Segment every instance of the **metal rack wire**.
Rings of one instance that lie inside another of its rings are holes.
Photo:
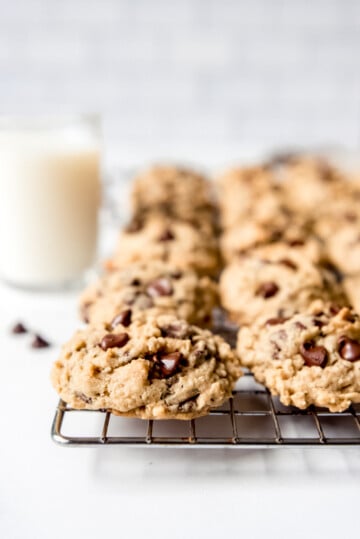
[[[268,448],[290,446],[360,446],[360,406],[352,406],[346,412],[334,414],[324,409],[313,408],[303,411],[290,407],[285,407],[264,388],[256,383],[249,372],[241,380],[232,398],[219,409],[215,409],[206,417],[188,421],[158,421],[122,418],[105,411],[96,411],[74,410],[60,400],[54,418],[51,431],[52,439],[60,445],[75,446],[111,445],[194,448],[198,447],[217,448]],[[76,416],[81,419],[81,425],[71,425],[71,421]],[[93,421],[84,421],[85,416]]]

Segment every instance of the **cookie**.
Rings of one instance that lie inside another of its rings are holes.
[[[214,203],[211,185],[203,176],[192,170],[171,166],[155,166],[145,171],[134,180],[132,194],[132,206],[134,214],[138,217],[143,218],[147,215],[160,214],[181,220],[198,223],[203,222],[214,222]]]
[[[320,298],[336,302],[344,301],[342,288],[337,281],[337,275],[325,268],[314,263],[308,258],[292,249],[285,251],[275,245],[264,248],[263,252],[254,253],[235,261],[225,268],[220,279],[220,297],[222,305],[228,311],[230,318],[240,324],[251,324],[261,317],[289,316],[295,312],[305,310],[314,299]]]
[[[206,276],[200,277],[192,270],[183,270],[165,263],[155,261],[151,263],[134,264],[122,269],[104,274],[82,294],[80,302],[80,310],[84,321],[93,324],[105,323],[110,325],[118,320],[122,321],[126,320],[128,326],[137,316],[144,316],[164,314],[175,314],[179,318],[202,327],[210,325],[212,318],[212,311],[217,303],[217,284]]]
[[[356,312],[360,314],[360,273],[352,276],[346,276],[343,281],[343,286],[348,299],[350,304]]]
[[[64,347],[52,370],[52,384],[62,399],[75,409],[109,410],[116,414],[147,419],[189,419],[207,414],[211,408],[219,406],[230,396],[235,382],[241,373],[237,356],[223,339],[175,317],[166,315],[158,318],[149,317],[146,321],[135,320],[128,328],[120,325],[109,331],[99,326],[78,331]]]
[[[224,260],[229,263],[235,258],[244,254],[251,250],[264,247],[269,244],[275,244],[282,245],[284,250],[288,251],[290,248],[302,252],[313,261],[317,261],[321,259],[323,255],[323,247],[321,243],[317,238],[310,236],[305,226],[298,225],[293,220],[289,220],[286,226],[279,227],[274,224],[261,224],[251,221],[243,223],[224,231],[219,241],[221,253]]]
[[[205,236],[200,231],[181,221],[175,221],[160,217],[154,217],[138,228],[125,230],[121,233],[114,256],[106,264],[107,269],[124,268],[131,264],[139,262],[160,261],[167,262],[183,270],[191,269],[200,275],[217,276],[219,268],[219,256],[216,238]]]
[[[342,227],[357,226],[360,228],[360,200],[355,199],[353,196],[352,190],[344,189],[343,193],[325,204],[319,207],[316,213],[316,219],[313,224],[313,232],[326,243],[331,237],[335,233]]]
[[[221,224],[224,229],[227,229],[250,220],[259,223],[270,223],[279,218],[283,211],[283,205],[279,186],[274,185],[272,176],[268,171],[261,167],[246,167],[232,169],[218,178],[216,182]]]
[[[338,197],[343,192],[344,179],[338,170],[323,159],[317,157],[305,156],[290,160],[281,170],[281,179],[286,205],[294,211],[307,214],[312,217],[320,208]]]
[[[326,248],[331,261],[345,274],[353,274],[360,273],[360,223],[349,223],[349,224],[341,226],[326,240]]]
[[[289,318],[273,318],[251,327],[244,327],[239,331],[237,349],[243,364],[251,369],[258,381],[266,386],[272,394],[278,396],[284,405],[291,405],[304,409],[311,405],[328,408],[332,412],[340,412],[346,410],[351,404],[360,402],[360,323],[358,315],[346,307],[339,310],[327,305],[317,303],[310,308],[307,313],[296,314]]]

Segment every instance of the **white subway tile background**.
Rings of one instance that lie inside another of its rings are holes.
[[[106,144],[119,149],[119,160],[126,155],[170,154],[185,157],[188,152],[201,151],[204,156],[229,149],[231,155],[246,147],[338,144],[357,148],[360,138],[360,0],[22,0],[0,0],[0,113],[99,111],[103,116]]]

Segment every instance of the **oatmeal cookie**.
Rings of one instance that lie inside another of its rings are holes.
[[[139,228],[125,230],[121,233],[114,256],[106,264],[107,269],[124,268],[131,264],[139,262],[160,261],[167,262],[182,269],[191,269],[200,275],[216,276],[219,269],[219,256],[216,237],[208,237],[188,224],[160,217],[154,217]]]
[[[220,279],[220,297],[222,305],[226,309],[233,320],[240,324],[251,324],[263,316],[289,316],[295,312],[305,310],[314,299],[321,298],[336,302],[344,302],[343,290],[337,280],[337,276],[327,268],[314,263],[303,254],[291,249],[286,251],[275,246],[266,246],[261,252],[251,254],[235,261],[225,268]]]
[[[266,385],[273,395],[279,396],[281,402],[285,405],[291,405],[304,409],[311,405],[326,407],[332,412],[340,412],[346,410],[350,404],[360,402],[360,323],[358,315],[346,307],[340,309],[317,302],[306,313],[296,314],[289,318],[271,318],[251,327],[244,327],[239,331],[237,349],[243,364],[251,369],[258,381]]]
[[[360,200],[355,200],[348,192],[344,192],[335,199],[329,201],[318,209],[316,213],[316,218],[313,224],[313,232],[326,243],[331,237],[335,233],[343,227],[358,227],[360,231]]]
[[[217,179],[217,192],[220,211],[220,220],[223,228],[227,229],[249,220],[258,223],[270,223],[278,219],[283,213],[283,208],[282,199],[279,186],[273,185],[273,177],[268,171],[261,167],[248,167],[246,168],[236,168],[227,172]]]
[[[283,190],[287,206],[294,211],[307,214],[313,216],[319,209],[338,197],[342,192],[344,188],[344,179],[338,170],[323,159],[316,157],[307,156],[293,159],[282,168],[281,175]]]
[[[214,219],[214,203],[211,183],[195,171],[173,166],[155,166],[141,173],[134,181],[132,195],[132,205],[134,214],[143,218],[144,216],[158,213],[189,222],[199,223],[205,221],[211,223]]]
[[[328,254],[332,262],[345,274],[353,274],[360,273],[360,223],[351,223],[346,225],[341,226],[330,236],[326,242],[326,246]]]
[[[220,238],[220,250],[224,261],[228,263],[239,256],[245,254],[249,251],[265,248],[268,244],[273,245],[282,245],[284,250],[289,251],[289,248],[302,252],[312,260],[316,261],[320,260],[323,255],[323,247],[320,241],[316,238],[311,236],[308,231],[306,226],[301,226],[293,221],[289,221],[286,226],[279,227],[274,224],[260,224],[253,221],[249,221],[226,230]]]
[[[135,320],[128,328],[120,324],[111,330],[97,326],[78,331],[64,347],[52,370],[52,384],[62,399],[75,409],[109,410],[116,414],[147,419],[189,419],[207,414],[211,408],[221,405],[231,394],[235,382],[241,373],[237,356],[223,339],[173,316],[165,315],[157,318],[151,317],[145,321]]]
[[[179,318],[187,320],[189,323],[201,326],[209,326],[212,319],[212,311],[217,303],[217,284],[206,276],[200,277],[192,270],[181,270],[177,267],[161,262],[154,261],[150,263],[133,264],[121,270],[105,273],[81,295],[80,310],[84,321],[93,324],[105,323],[110,324],[115,320],[126,320],[127,325],[139,315],[146,316],[164,314],[175,314]]]

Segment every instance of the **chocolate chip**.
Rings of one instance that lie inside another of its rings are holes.
[[[304,240],[296,239],[295,239],[287,242],[289,246],[293,247],[297,247],[304,246],[305,244]]]
[[[341,308],[339,305],[335,304],[331,304],[329,308],[330,313],[334,316],[338,314],[340,312]]]
[[[22,334],[27,333],[28,330],[27,329],[21,322],[18,322],[12,327],[11,332],[13,334]]]
[[[86,323],[89,323],[89,309],[91,305],[90,301],[86,303],[84,303],[81,307],[80,312],[82,320]]]
[[[290,318],[282,317],[275,317],[267,320],[265,323],[266,326],[271,326],[275,325],[282,324]]]
[[[280,153],[276,153],[267,161],[266,165],[270,167],[275,167],[283,165],[287,165],[297,160],[297,154],[294,152],[282,152]]]
[[[141,285],[141,281],[137,278],[133,279],[130,283],[131,286],[139,286]]]
[[[282,264],[288,267],[293,270],[295,270],[297,269],[297,265],[292,261],[290,259],[284,258],[279,260],[278,263]]]
[[[166,354],[155,356],[155,361],[158,365],[160,369],[161,374],[165,377],[173,375],[176,371],[178,367],[181,360],[181,352],[174,352]]]
[[[313,341],[308,341],[301,344],[300,349],[300,353],[304,360],[307,366],[318,366],[324,368],[326,364],[327,360],[327,350],[322,346],[316,346]]]
[[[148,285],[146,290],[148,294],[152,297],[164,296],[168,296],[172,294],[173,292],[173,288],[171,283],[169,279],[162,277],[164,278],[160,278],[153,281]]]
[[[266,299],[270,298],[277,294],[278,290],[279,292],[279,288],[278,286],[275,282],[269,281],[270,282],[265,282],[260,285],[256,291],[256,295],[259,295]]]
[[[110,324],[112,328],[115,328],[117,325],[121,324],[126,327],[130,325],[131,321],[132,313],[131,309],[126,309],[114,317]]]
[[[161,235],[159,236],[158,241],[170,241],[175,239],[175,237],[173,233],[170,229],[165,229]]]
[[[180,270],[176,270],[171,273],[171,277],[174,279],[178,279],[182,277],[183,274],[182,273]]]
[[[348,361],[354,362],[360,359],[360,342],[349,338],[345,336],[341,336],[338,341],[338,349],[340,356],[344,359]]]
[[[134,233],[138,232],[143,228],[143,224],[141,220],[137,218],[135,218],[125,227],[124,231],[127,233]]]
[[[356,214],[351,212],[348,212],[344,214],[345,219],[350,222],[356,222],[357,220],[357,216]]]
[[[298,321],[297,320],[294,324],[295,327],[301,330],[305,330],[306,328],[306,326],[300,322]]]
[[[91,404],[92,402],[92,398],[85,395],[84,393],[80,392],[76,392],[76,395],[79,399],[88,404]]]
[[[166,337],[183,339],[187,336],[188,330],[188,326],[185,321],[184,323],[178,322],[174,322],[166,326],[161,328],[162,336]]]
[[[274,230],[271,234],[270,239],[271,242],[276,242],[281,240],[283,236],[283,232],[278,230]]]
[[[327,261],[327,262],[322,263],[322,267],[332,273],[337,283],[341,283],[344,277],[340,270],[330,262]]]
[[[126,333],[115,334],[109,333],[103,337],[100,343],[100,347],[105,351],[109,349],[110,348],[120,348],[124,346],[128,341],[130,336]]]
[[[50,346],[50,343],[38,334],[35,334],[33,340],[31,344],[31,347],[36,349],[45,348]]]
[[[322,328],[324,326],[324,322],[316,318],[315,317],[312,321],[313,325],[317,327]]]

